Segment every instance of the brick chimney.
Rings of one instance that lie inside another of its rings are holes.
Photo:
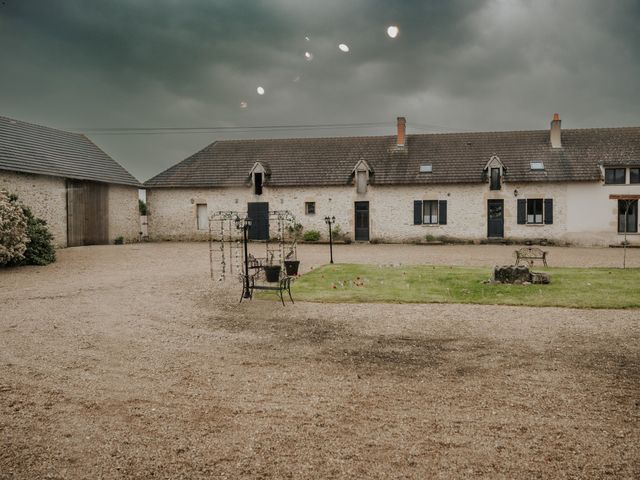
[[[397,147],[404,147],[406,144],[406,119],[403,117],[397,117]]]
[[[551,123],[550,134],[550,140],[552,148],[562,148],[561,135],[561,121],[558,113],[554,113],[553,119]]]

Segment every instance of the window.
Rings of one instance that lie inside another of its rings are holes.
[[[423,201],[423,224],[438,224],[438,201],[432,200]]]
[[[316,212],[316,207],[315,202],[305,202],[305,214],[308,215],[314,215]]]
[[[501,188],[500,172],[500,168],[494,168],[496,167],[492,168],[491,167],[490,189],[491,190],[500,190]]]
[[[618,200],[618,233],[625,233],[625,215],[626,217],[626,233],[638,233],[638,200]]]
[[[207,207],[207,204],[196,204],[197,220],[197,230],[208,230],[209,226]]]
[[[447,200],[414,200],[414,225],[447,225]]]
[[[263,192],[263,174],[259,172],[255,172],[257,173],[254,173],[254,193],[257,195],[261,195]]]
[[[425,164],[420,166],[420,173],[432,173],[432,164]]]
[[[543,170],[545,169],[544,164],[542,161],[532,161],[531,163],[530,161],[530,166],[531,170]]]
[[[527,224],[543,224],[543,199],[527,199]]]
[[[605,184],[625,184],[626,182],[625,173],[626,175],[626,168],[605,168]]]
[[[630,171],[630,182],[631,184],[635,184],[640,183],[640,168],[631,168]]]
[[[357,171],[356,173],[357,193],[366,193],[367,189],[367,172],[365,171]]]

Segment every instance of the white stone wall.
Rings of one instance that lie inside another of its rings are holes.
[[[55,245],[59,247],[65,247],[67,243],[66,196],[66,182],[64,178],[58,177],[6,171],[0,170],[0,188],[17,195],[22,203],[30,208],[34,215],[46,221],[50,231],[53,235]]]
[[[110,243],[113,243],[116,237],[123,236],[125,242],[129,243],[138,241],[141,227],[138,203],[138,188],[122,185],[110,184],[108,191],[109,225],[108,227]]]
[[[618,210],[618,201],[609,199],[609,194],[631,194],[640,195],[640,184],[629,185],[606,185],[602,183],[574,183],[567,186],[567,231],[566,238],[569,242],[603,246],[622,243],[625,235],[617,232]],[[627,234],[627,240],[633,244],[640,244],[640,234]]]
[[[208,238],[208,231],[197,231],[196,204],[207,203],[209,214],[219,210],[233,210],[246,211],[248,202],[269,202],[270,210],[282,209],[291,211],[306,230],[318,230],[326,240],[327,234],[324,216],[336,216],[336,224],[353,239],[354,235],[354,201],[370,201],[370,240],[387,242],[410,242],[424,240],[427,236],[479,241],[487,239],[487,199],[504,199],[504,238],[519,240],[546,238],[560,243],[571,243],[579,245],[603,245],[617,242],[615,201],[608,200],[609,188],[597,182],[586,184],[548,183],[504,183],[500,191],[491,191],[488,184],[417,186],[369,186],[366,193],[357,195],[355,186],[334,187],[272,188],[266,185],[262,196],[253,195],[251,187],[218,189],[194,189],[160,188],[147,190],[149,234],[151,239],[194,240]],[[517,225],[517,199],[553,198],[553,225]],[[447,200],[447,225],[413,225],[413,200]],[[316,203],[316,215],[305,215],[304,206],[309,200]],[[599,214],[589,213],[595,209]],[[638,186],[632,186],[637,193]]]

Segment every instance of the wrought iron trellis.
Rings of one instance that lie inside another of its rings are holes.
[[[209,218],[209,245],[210,277],[214,280],[214,269],[215,257],[219,259],[221,270],[219,281],[225,281],[228,275],[237,272],[240,278],[242,274],[242,240],[243,231],[235,227],[236,223],[241,220],[247,218],[247,211],[228,210],[215,212]],[[290,229],[295,223],[295,217],[289,210],[271,210],[269,214],[270,225],[274,225],[275,241],[268,237],[265,243],[266,254],[265,263],[273,265],[280,265],[284,271],[284,260],[297,259],[297,248],[296,241],[289,236]]]

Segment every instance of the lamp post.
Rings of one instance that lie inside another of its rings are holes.
[[[329,231],[330,254],[330,263],[333,264],[332,240],[332,225],[335,224],[335,216],[326,216],[324,219],[326,224],[328,225]]]
[[[251,298],[251,295],[249,281],[249,272],[248,249],[248,231],[252,224],[252,220],[246,215],[243,219],[236,215],[235,222],[236,227],[238,230],[243,229],[244,266],[243,291],[244,291],[243,296],[245,298]]]

